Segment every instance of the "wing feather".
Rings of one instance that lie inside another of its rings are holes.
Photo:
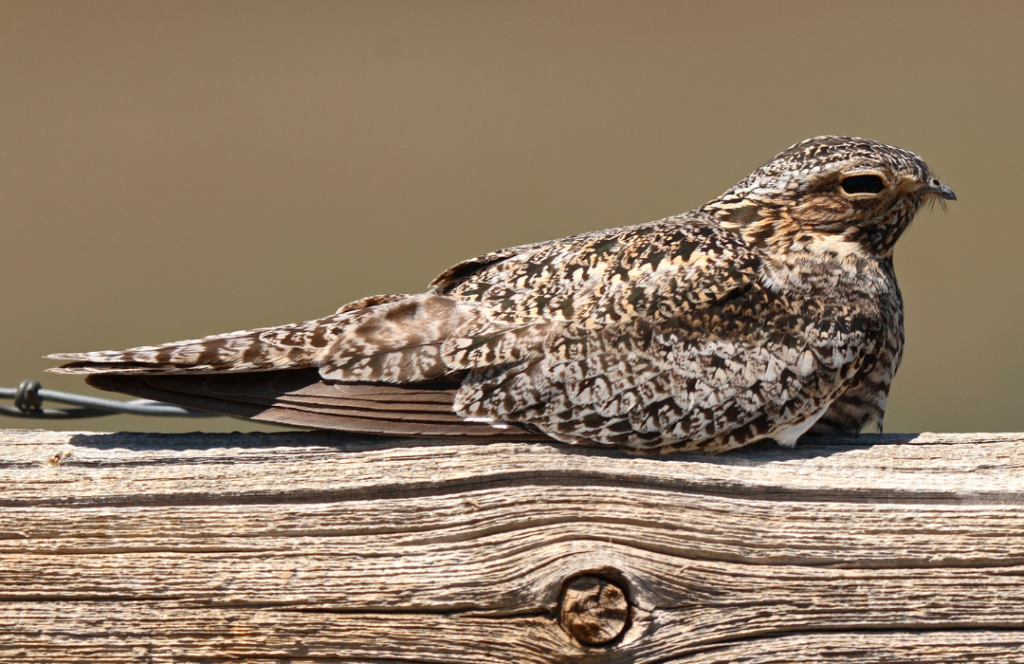
[[[548,437],[515,425],[497,426],[467,421],[454,413],[452,407],[456,387],[450,384],[422,385],[415,387],[330,383],[323,382],[316,371],[301,370],[229,375],[89,375],[86,382],[95,387],[207,411],[266,422],[360,433],[427,437],[544,439]]]
[[[443,347],[474,350],[444,360],[470,372],[454,402],[458,414],[528,423],[564,441],[635,447],[722,450],[772,435],[812,417],[837,396],[870,348],[865,335],[844,336],[830,349],[818,344],[836,311],[806,311],[804,303],[784,297],[760,282],[761,255],[734,232],[692,216],[636,227],[599,232],[542,245],[494,262],[480,261],[476,272],[440,289],[446,296],[478,303],[486,313],[482,320],[518,326],[496,332],[479,321],[460,329]]]

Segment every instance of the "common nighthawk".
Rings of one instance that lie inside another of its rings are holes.
[[[797,143],[701,208],[662,220],[501,250],[460,263],[439,275],[424,294],[376,296],[350,303],[324,319],[126,350],[48,356],[68,363],[51,371],[86,374],[93,387],[256,420],[363,433],[484,438],[531,437],[648,451],[695,450],[720,453],[767,437],[790,447],[808,430],[855,433],[873,420],[881,426],[889,387],[903,351],[903,305],[892,264],[892,248],[925,201],[957,198],[915,153],[861,138],[826,136]]]

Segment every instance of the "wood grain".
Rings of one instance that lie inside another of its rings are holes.
[[[0,431],[0,661],[35,662],[701,662],[1024,662],[1024,434],[964,434],[814,439],[790,451],[770,444],[716,457],[689,456],[641,457],[550,443],[462,443],[364,439],[321,433],[152,435]]]

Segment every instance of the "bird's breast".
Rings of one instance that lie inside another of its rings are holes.
[[[846,304],[898,297],[898,287],[889,261],[871,254],[858,244],[832,234],[809,234],[795,238],[789,245],[767,253],[760,281],[776,293],[798,295],[825,303]]]

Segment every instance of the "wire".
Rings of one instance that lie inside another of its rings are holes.
[[[0,398],[14,399],[14,406],[0,405],[0,415],[36,419],[72,419],[96,417],[119,414],[178,417],[212,417],[217,415],[160,402],[143,399],[128,401],[113,400],[43,389],[38,381],[24,380],[15,388],[0,388]],[[71,409],[43,408],[43,402],[48,401],[80,407]]]

